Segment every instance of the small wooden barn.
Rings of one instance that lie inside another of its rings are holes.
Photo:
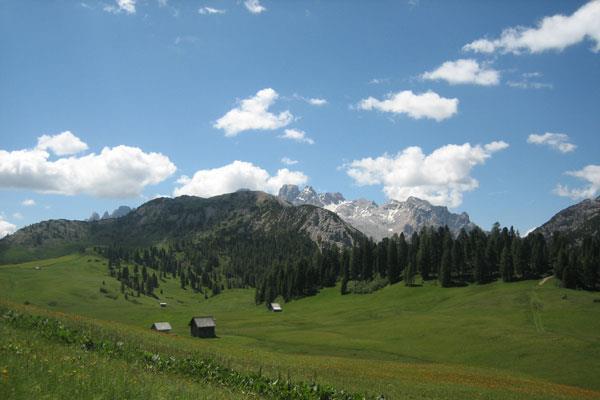
[[[281,312],[283,311],[281,305],[278,303],[270,303],[269,306],[269,310],[273,312]]]
[[[172,328],[169,322],[156,322],[152,324],[151,329],[160,332],[166,333],[170,332]]]
[[[167,307],[167,303],[165,302],[160,302],[159,304],[161,308]]]
[[[191,319],[189,324],[192,336],[196,337],[205,338],[212,338],[216,337],[215,331],[216,325],[214,318],[211,316],[203,316],[201,317],[194,317]]]

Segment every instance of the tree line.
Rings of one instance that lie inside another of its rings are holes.
[[[267,270],[257,286],[255,299],[257,303],[270,302],[280,295],[286,301],[316,293],[321,288],[335,285],[340,280],[342,295],[357,290],[362,293],[402,281],[408,286],[417,285],[419,277],[422,281],[437,280],[442,287],[461,286],[472,283],[485,284],[499,279],[505,282],[539,278],[553,273],[561,282],[563,287],[596,290],[600,287],[600,242],[597,236],[587,236],[575,242],[556,232],[548,242],[541,233],[533,233],[523,238],[513,228],[501,227],[497,222],[488,233],[477,227],[469,231],[462,230],[454,237],[448,227],[426,228],[408,238],[401,234],[376,242],[371,239],[357,240],[351,249],[324,248],[322,252],[310,257],[279,264]]]
[[[447,227],[427,228],[408,237],[401,233],[377,242],[366,238],[357,241],[348,249],[325,244],[321,249],[307,237],[300,235],[287,235],[274,232],[267,234],[238,234],[235,238],[214,236],[193,240],[177,240],[159,247],[127,248],[116,245],[96,249],[108,259],[109,274],[122,282],[122,288],[129,288],[139,294],[152,295],[162,279],[178,279],[181,289],[190,289],[207,297],[231,288],[255,288],[255,303],[269,303],[280,296],[286,301],[316,294],[322,288],[340,285],[341,293],[367,293],[401,281],[408,286],[418,285],[423,281],[437,280],[441,287],[461,286],[472,283],[483,284],[498,280],[507,282],[539,278],[553,273],[565,287],[595,290],[600,289],[600,242],[598,236],[588,236],[575,240],[556,233],[548,240],[539,232],[522,237],[513,228],[501,227],[496,223],[489,232],[476,228],[453,235]]]

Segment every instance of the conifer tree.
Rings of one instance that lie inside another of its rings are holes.
[[[506,241],[506,244],[502,251],[500,261],[500,272],[503,282],[509,282],[513,280],[513,268],[512,253],[510,249],[510,242]]]
[[[416,270],[415,265],[412,261],[410,261],[407,266],[404,270],[404,281],[406,286],[413,286],[415,281]]]
[[[441,260],[440,271],[438,277],[439,282],[442,287],[450,287],[451,283],[452,262],[451,253],[452,240],[449,233],[445,234]]]
[[[388,271],[387,273],[390,284],[397,283],[400,279],[400,269],[398,263],[398,252],[396,240],[396,237],[392,237],[388,242],[387,261]]]

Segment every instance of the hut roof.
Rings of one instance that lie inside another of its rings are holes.
[[[281,311],[282,309],[281,305],[278,303],[271,303],[270,305],[272,310]]]
[[[151,328],[156,330],[159,331],[170,331],[172,328],[169,322],[156,322],[152,324]]]
[[[190,325],[194,324],[196,327],[200,328],[215,327],[216,325],[214,318],[211,316],[205,316],[203,317],[193,317],[190,322]]]

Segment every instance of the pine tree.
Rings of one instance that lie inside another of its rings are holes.
[[[439,282],[442,287],[450,287],[451,283],[452,262],[451,253],[452,240],[448,233],[444,239],[443,249],[442,254],[440,267],[440,271],[438,277]]]
[[[512,261],[514,269],[514,274],[516,277],[523,278],[525,273],[524,261],[522,251],[523,246],[520,238],[517,234],[512,240],[511,247],[511,251]]]
[[[432,264],[430,245],[430,241],[426,230],[423,230],[419,238],[419,248],[417,254],[417,261],[420,272],[423,280],[429,279],[429,275],[431,270]]]
[[[505,246],[501,253],[500,264],[500,271],[503,282],[509,282],[513,280],[513,267],[512,254],[510,248],[510,242],[507,241]]]
[[[416,271],[415,265],[412,261],[408,263],[408,264],[404,271],[404,281],[406,286],[413,286],[415,281],[415,277]]]
[[[388,241],[387,261],[388,271],[387,273],[390,284],[397,283],[400,279],[400,269],[398,263],[398,251],[397,247],[396,238],[394,237]]]

